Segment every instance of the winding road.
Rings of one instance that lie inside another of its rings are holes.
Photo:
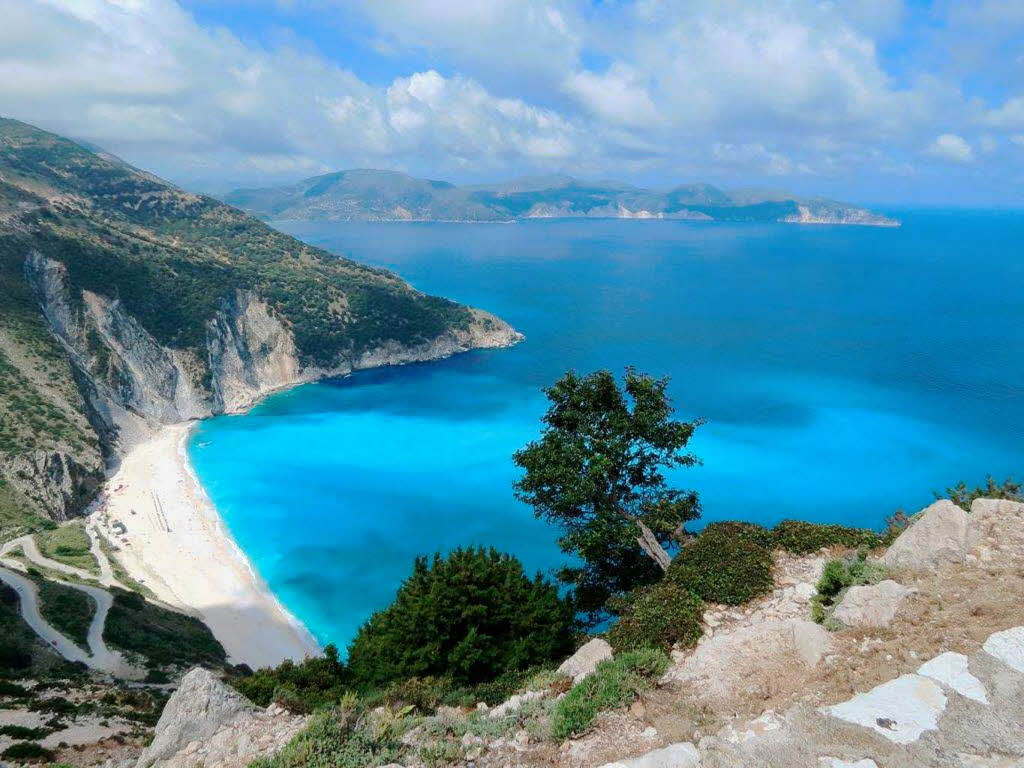
[[[145,676],[145,670],[138,669],[127,662],[120,652],[109,649],[103,639],[104,626],[113,600],[111,593],[98,587],[56,580],[55,582],[84,593],[95,602],[96,610],[89,628],[87,638],[90,654],[86,652],[48,623],[40,613],[37,585],[30,579],[16,570],[21,564],[10,561],[0,566],[0,578],[18,593],[21,615],[31,629],[65,659],[86,664],[90,668],[129,680],[140,679]],[[20,547],[28,560],[39,566],[87,580],[98,581],[108,587],[123,587],[114,577],[108,560],[99,547],[98,541],[90,531],[93,554],[100,565],[100,578],[83,570],[46,558],[40,553],[32,536],[25,536],[9,541],[0,548],[0,559]]]

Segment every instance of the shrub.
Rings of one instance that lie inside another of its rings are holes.
[[[818,551],[823,548],[837,546],[849,548],[858,548],[862,546],[873,548],[881,545],[881,539],[877,533],[869,529],[830,524],[819,524],[794,520],[783,520],[772,531],[774,545],[798,556]]]
[[[852,558],[830,560],[826,564],[817,585],[817,595],[812,599],[811,617],[815,622],[825,624],[830,620],[832,608],[841,601],[843,594],[852,586],[877,583],[885,578],[886,570],[880,563],[867,560],[866,551],[862,549]]]
[[[44,738],[51,732],[43,728],[35,728],[16,725],[4,725],[0,727],[0,736],[5,736],[13,740],[36,740]]]
[[[431,564],[425,556],[416,559],[412,575],[402,584],[391,607],[374,614],[360,629],[349,650],[349,668],[358,684],[372,686],[412,677],[450,677],[458,684],[485,682],[510,671],[520,670],[569,654],[573,643],[573,612],[571,604],[559,596],[557,588],[539,576],[528,578],[517,558],[488,549],[458,549],[445,558],[435,555]]]
[[[654,649],[641,649],[620,653],[613,658],[600,663],[595,671],[568,692],[555,706],[551,720],[551,734],[557,741],[585,733],[600,712],[617,708],[629,703],[640,693],[652,686],[654,680],[663,674],[668,665],[668,658],[663,651]]]
[[[52,762],[54,758],[54,753],[50,750],[43,747],[39,744],[34,742],[21,742],[10,746],[0,754],[0,758],[7,759],[16,762]]]
[[[980,498],[1001,499],[1016,501],[1024,501],[1024,485],[1014,481],[1011,476],[1001,483],[997,483],[992,475],[987,475],[985,486],[977,486],[971,489],[962,481],[957,485],[946,489],[944,493],[934,493],[937,499],[947,498],[965,510],[969,510],[973,501]]]
[[[275,701],[293,711],[310,711],[319,707],[336,703],[341,697],[349,680],[347,670],[340,660],[337,648],[328,644],[322,657],[309,658],[297,664],[288,659],[276,668],[266,668],[232,680],[233,686],[255,703],[264,707]]]
[[[736,605],[768,592],[773,586],[772,536],[768,530],[754,524],[737,522],[724,522],[710,524],[695,538],[686,544],[672,562],[666,574],[666,579],[693,592],[706,601]]]
[[[616,651],[647,647],[657,647],[668,648],[677,643],[687,647],[695,645],[703,633],[702,621],[703,601],[691,591],[670,581],[662,581],[655,585],[636,590],[623,608],[617,621],[608,633],[608,640]]]
[[[388,722],[388,728],[383,728],[370,717],[359,717],[352,707],[340,707],[334,710],[322,712],[314,715],[310,725],[272,758],[259,759],[250,764],[250,768],[369,768],[397,762],[402,752],[401,735],[401,724]]]
[[[199,664],[222,668],[226,657],[225,651],[206,625],[198,619],[149,603],[139,595],[114,588],[112,592],[114,600],[104,628],[103,639],[109,645],[143,656],[153,668],[171,665],[185,666]]]

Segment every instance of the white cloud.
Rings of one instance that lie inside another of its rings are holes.
[[[460,76],[447,78],[432,70],[395,79],[388,87],[374,87],[322,57],[285,48],[267,50],[245,44],[225,31],[204,30],[172,0],[47,0],[44,4],[20,0],[0,0],[0,11],[15,24],[0,27],[0,101],[2,112],[74,137],[94,141],[157,171],[187,174],[190,170],[205,175],[285,175],[353,165],[401,166],[419,156],[439,171],[475,165],[484,168],[501,168],[518,163],[566,158],[577,154],[578,125],[553,110],[536,107],[521,100],[496,97],[475,80]]]
[[[573,95],[592,113],[614,123],[637,126],[651,126],[662,122],[663,118],[655,106],[640,73],[621,63],[615,63],[606,72],[599,74],[587,71],[579,71],[569,76],[565,85],[566,90]]]
[[[1015,134],[1010,137],[1010,141],[1019,146],[1024,147],[1024,134]]]
[[[939,136],[924,150],[925,154],[936,159],[954,163],[971,163],[974,159],[974,154],[970,145],[961,137],[955,134],[947,133]]]
[[[136,163],[183,181],[195,178],[267,181],[341,167],[391,167],[431,176],[492,177],[540,171],[596,176],[656,175],[667,184],[695,177],[743,185],[814,175],[817,183],[870,180],[883,192],[894,173],[907,179],[957,171],[920,162],[922,155],[951,164],[988,163],[993,179],[1006,170],[994,160],[1024,129],[1019,1],[981,0],[971,8],[944,0],[925,12],[897,0],[641,0],[597,3],[572,0],[232,0],[247,12],[272,14],[284,26],[291,18],[337,26],[339,45],[333,50],[328,32],[314,44],[285,30],[269,45],[198,23],[176,0],[0,0],[0,112],[100,144]],[[892,45],[914,13],[929,22],[910,47]],[[987,82],[985,100],[970,94],[970,79]],[[978,45],[998,32],[999,50]],[[370,57],[370,63],[345,60],[351,54]],[[996,70],[974,70],[1001,58]],[[896,67],[887,53],[902,50]],[[192,0],[214,8],[220,0]]]
[[[997,128],[1011,128],[1024,127],[1024,96],[1018,96],[1009,99],[999,107],[988,111],[984,117],[985,124]]]

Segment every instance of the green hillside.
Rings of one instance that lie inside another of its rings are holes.
[[[112,352],[92,329],[88,333],[89,359],[76,363],[54,338],[24,267],[31,253],[64,265],[75,311],[81,310],[84,290],[119,303],[165,349],[187,351],[197,383],[209,382],[207,336],[210,319],[242,289],[261,298],[292,334],[301,367],[339,368],[366,352],[385,346],[414,347],[480,322],[469,309],[451,301],[417,292],[396,275],[312,248],[221,202],[177,188],[116,158],[14,120],[0,119],[0,358],[0,458],[5,459],[0,485],[18,473],[54,474],[51,456],[59,456],[60,473],[76,475],[72,506],[80,506],[94,490],[102,474],[102,451],[111,449],[84,396],[98,382],[116,392],[128,386]],[[25,528],[25,518],[12,510],[20,491],[7,488],[0,528]],[[12,469],[16,457],[23,468]]]

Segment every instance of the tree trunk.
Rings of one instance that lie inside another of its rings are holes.
[[[672,559],[657,539],[649,527],[640,520],[635,520],[636,523],[640,529],[641,535],[637,537],[637,541],[646,554],[650,557],[660,566],[663,571],[667,570]]]

